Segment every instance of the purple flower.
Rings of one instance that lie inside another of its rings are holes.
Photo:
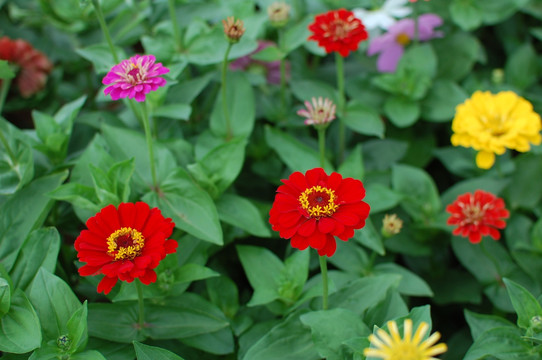
[[[409,44],[414,37],[415,29],[415,24],[414,20],[409,18],[400,20],[390,27],[387,33],[374,39],[370,44],[367,52],[369,56],[379,53],[377,61],[377,69],[381,72],[395,72],[398,63],[404,52],[404,47]],[[435,31],[435,28],[442,25],[443,21],[437,14],[424,14],[418,17],[418,37],[419,41],[426,41],[438,37],[442,37],[443,33],[439,31]]]
[[[144,101],[146,96],[150,91],[154,91],[166,84],[166,80],[159,76],[169,72],[169,69],[165,67],[160,63],[155,63],[156,58],[152,55],[136,55],[127,60],[123,60],[120,64],[115,65],[103,79],[102,84],[109,85],[104,91],[105,95],[111,94],[112,101],[121,98],[135,98],[136,101],[140,102]]]
[[[239,58],[231,62],[229,66],[230,70],[245,70],[253,66],[258,66],[264,69],[266,76],[267,82],[270,84],[280,84],[280,61],[265,61],[255,60],[250,56],[270,46],[276,45],[273,41],[258,40],[258,45],[257,49],[248,55]],[[286,63],[286,77],[288,77],[289,63]]]

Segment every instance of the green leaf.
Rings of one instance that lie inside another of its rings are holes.
[[[467,93],[459,86],[456,83],[449,80],[439,79],[434,82],[433,87],[422,103],[422,110],[423,118],[429,121],[436,122],[447,122],[452,120],[455,114],[455,109],[457,105],[463,103],[468,97]]]
[[[183,294],[167,299],[167,306],[150,304],[146,306],[147,313],[146,322],[150,324],[146,330],[149,336],[154,339],[180,339],[192,336],[211,333],[227,327],[230,325],[228,320],[224,315],[217,307],[198,295],[190,293]]]
[[[366,277],[353,281],[345,287],[329,296],[329,308],[341,308],[349,310],[359,315],[361,315],[368,309],[376,305],[385,299],[389,291],[397,288],[401,279],[401,275],[391,274]]]
[[[5,315],[0,318],[0,351],[8,353],[22,354],[34,350],[40,346],[42,338],[39,319],[33,307],[22,290],[16,289],[12,296],[10,310]]]
[[[523,208],[532,209],[537,205],[542,197],[542,189],[530,187],[525,179],[532,179],[541,176],[542,178],[542,155],[535,155],[527,153],[520,156],[515,160],[516,168],[511,177],[510,185],[507,188],[509,204],[512,209]]]
[[[137,358],[137,360],[182,360],[184,359],[167,350],[157,347],[146,345],[135,341],[133,342]]]
[[[539,359],[539,355],[532,354],[532,346],[526,341],[522,339],[522,335],[518,328],[502,327],[498,327],[487,330],[480,335],[469,349],[463,360],[474,360],[483,359],[492,356],[498,356],[499,359],[508,360],[516,359],[529,360]]]
[[[373,224],[372,219],[368,218],[365,225],[362,229],[356,230],[354,234],[354,239],[359,243],[374,251],[380,255],[384,255],[385,251],[384,247],[380,233]]]
[[[280,45],[282,50],[287,54],[291,52],[306,42],[310,34],[308,29],[308,25],[313,21],[313,16],[308,15],[296,24],[290,27],[288,27],[284,33],[283,41]]]
[[[15,73],[11,68],[7,60],[0,60],[0,79],[8,80],[14,78],[16,74]]]
[[[283,132],[270,126],[265,126],[265,138],[270,147],[274,149],[285,164],[293,171],[299,171],[303,172],[320,166],[320,161],[318,152],[314,149],[300,142],[289,134]],[[331,164],[326,158],[325,169],[328,170],[333,169]]]
[[[260,237],[270,237],[271,235],[268,225],[264,221],[257,207],[245,198],[234,194],[223,194],[216,202],[219,217],[222,221],[242,229],[253,235]]]
[[[233,353],[235,348],[234,339],[232,331],[230,328],[224,328],[216,331],[183,338],[182,340],[183,344],[187,345],[193,348],[199,349],[215,355],[224,355]]]
[[[464,32],[456,32],[451,34],[446,34],[445,38],[437,39],[433,39],[432,43],[438,56],[438,79],[446,79],[458,82],[462,80],[471,72],[476,61],[483,61],[483,52],[479,39],[472,34]]]
[[[522,286],[510,279],[504,278],[503,281],[505,284],[513,306],[518,317],[517,323],[519,327],[526,329],[531,326],[531,319],[536,316],[542,316],[542,308],[540,304],[533,295]]]
[[[286,54],[282,53],[277,47],[278,46],[271,45],[251,55],[251,59],[260,61],[269,62],[276,61],[280,60],[285,57]]]
[[[42,228],[32,231],[22,247],[19,255],[11,271],[11,277],[16,288],[26,290],[29,285],[41,267],[50,272],[54,272],[57,264],[57,259],[60,248],[60,236],[56,228],[52,227]]]
[[[76,53],[93,64],[94,68],[94,72],[99,75],[105,74],[111,70],[111,69],[116,63],[110,50],[109,46],[105,43],[99,43],[84,47],[86,48],[75,49]],[[120,59],[126,58],[123,50],[117,47],[116,46],[116,51]]]
[[[342,178],[350,177],[356,179],[363,180],[365,173],[362,150],[361,144],[358,144],[352,149],[350,153],[339,167],[337,171],[339,173],[344,177]]]
[[[253,306],[266,304],[281,297],[278,291],[280,284],[280,275],[284,269],[284,265],[279,258],[270,251],[264,248],[260,247],[240,245],[236,247],[242,265],[246,275],[254,291],[253,295],[247,306]]]
[[[378,183],[376,183],[367,185],[366,196],[364,201],[370,205],[370,210],[371,214],[377,213],[383,211],[391,209],[398,205],[402,198],[402,195],[399,194],[392,190],[388,187]]]
[[[392,96],[385,101],[384,108],[384,112],[389,118],[392,123],[398,127],[402,128],[407,127],[412,125],[419,119],[421,110],[419,104],[404,97],[398,96]]]
[[[505,71],[506,81],[519,89],[523,90],[534,84],[539,74],[539,68],[537,52],[530,43],[527,43],[514,50],[507,60],[505,67]]]
[[[455,24],[456,24],[461,28],[466,31],[473,30],[477,28],[482,24],[483,20],[483,15],[482,11],[478,8],[477,3],[473,0],[454,0],[450,5],[450,13]]]
[[[62,181],[66,178],[68,172],[61,172],[36,179],[16,193],[0,206],[1,211],[3,215],[0,218],[0,260],[5,267],[7,271],[10,271],[20,251],[25,240],[30,232],[34,229],[40,227],[48,214],[53,202],[50,198],[44,195],[59,186]]]
[[[18,129],[0,117],[0,131],[6,139],[6,143],[2,142],[0,144],[0,195],[8,195],[15,192],[31,181],[34,174],[34,164],[32,148],[28,142],[24,140],[24,134]]]
[[[314,347],[311,335],[310,330],[301,323],[299,319],[299,314],[295,313],[286,318],[286,319],[274,327],[250,347],[243,358],[243,360],[250,360],[254,359],[263,360],[274,360],[278,359],[285,360],[317,360],[321,358]]]
[[[99,352],[95,350],[88,350],[86,351],[70,355],[70,360],[108,360]]]
[[[230,278],[223,276],[212,278],[206,280],[206,288],[212,303],[219,307],[228,318],[233,318],[239,309],[239,297],[237,285]]]
[[[230,132],[228,132],[226,121],[224,117],[224,109],[222,103],[222,96],[217,96],[210,118],[210,128],[213,134],[219,137],[227,139],[238,137],[248,137],[252,132],[255,120],[255,101],[254,92],[250,83],[246,75],[242,72],[231,72],[227,74],[226,93],[226,98],[230,124]]]
[[[393,166],[392,171],[392,184],[394,190],[403,195],[403,200],[400,205],[417,221],[424,221],[434,216],[440,211],[441,205],[437,188],[432,178],[422,169],[398,164]]]
[[[313,80],[300,79],[298,80],[293,79],[290,83],[291,89],[293,94],[298,100],[303,101],[311,101],[312,98],[319,98],[317,97],[327,98],[337,104],[338,94],[335,88],[324,82]]]
[[[416,274],[409,270],[399,265],[392,263],[383,263],[375,266],[374,271],[375,274],[397,274],[402,277],[397,290],[402,294],[410,296],[422,296],[431,297],[433,296],[433,292],[430,287],[426,282],[426,281]]]
[[[146,337],[137,329],[138,319],[138,312],[137,303],[131,302],[120,302],[118,303],[90,303],[88,307],[88,332],[89,336],[95,337],[119,343],[130,343],[135,340],[140,341]],[[146,307],[147,315],[149,311],[148,307]],[[150,321],[147,317],[146,322]]]
[[[435,76],[437,68],[437,58],[434,50],[431,44],[425,43],[420,45],[409,47],[401,58],[397,69],[398,73],[404,70],[411,71],[425,77],[432,78]]]
[[[481,314],[475,313],[465,309],[464,312],[465,318],[469,326],[473,340],[475,341],[485,332],[491,329],[501,327],[509,327],[515,330],[515,325],[509,321],[501,317],[494,315]]]
[[[29,288],[29,298],[35,308],[40,320],[44,338],[48,340],[55,340],[61,335],[68,333],[67,323],[76,311],[80,309],[81,304],[69,286],[61,279],[41,267]]]
[[[370,332],[369,328],[363,323],[360,317],[351,311],[339,308],[330,310],[316,311],[301,315],[300,318],[301,322],[311,328],[312,336],[316,349],[321,357],[330,360],[341,360],[346,358],[347,354],[346,349],[342,347],[345,340],[353,337],[359,337],[368,336]]]
[[[67,323],[67,335],[70,341],[70,345],[66,352],[73,353],[78,352],[84,349],[87,343],[88,339],[87,317],[88,313],[87,302],[86,300],[81,307],[76,311],[71,316]]]
[[[216,208],[210,196],[203,190],[193,183],[188,174],[182,168],[176,168],[161,184],[161,194],[159,195],[153,191],[143,196],[143,201],[153,206],[160,208],[164,215],[172,218],[177,227],[203,240],[219,245],[223,244],[222,231],[220,225]]]
[[[364,104],[358,103],[352,101],[347,104],[345,115],[342,120],[346,126],[354,131],[364,135],[375,136],[382,138],[384,137],[385,126],[383,120],[377,112]]]
[[[169,104],[163,105],[153,110],[153,115],[156,117],[162,117],[175,120],[189,120],[192,109],[190,105],[185,103],[180,103],[176,104]]]
[[[9,283],[7,279],[0,277],[0,318],[9,311],[11,302],[11,288]]]

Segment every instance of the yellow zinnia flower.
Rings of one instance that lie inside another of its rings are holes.
[[[476,163],[479,168],[488,169],[492,167],[495,161],[495,154],[502,155],[507,148],[522,152],[530,151],[530,144],[539,145],[542,140],[540,133],[541,127],[541,117],[533,111],[533,107],[530,102],[510,91],[504,91],[494,94],[487,92],[476,91],[472,96],[463,103],[457,106],[455,116],[452,123],[452,129],[454,133],[451,138],[451,143],[455,146],[471,147],[478,151]]]
[[[443,343],[432,346],[440,339],[440,334],[436,332],[422,342],[422,341],[430,326],[425,322],[421,322],[412,338],[412,320],[407,318],[404,322],[404,335],[401,339],[396,321],[388,321],[387,324],[389,330],[389,334],[381,329],[377,330],[377,337],[373,333],[368,337],[373,347],[364,349],[364,356],[378,358],[385,360],[438,360],[432,356],[441,354],[447,351],[447,346]]]

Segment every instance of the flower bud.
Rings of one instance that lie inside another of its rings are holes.
[[[235,20],[236,19],[232,16],[225,19],[227,20],[222,20],[223,27],[224,29],[224,33],[226,37],[230,43],[237,43],[245,32],[243,21],[239,19]]]
[[[491,78],[492,82],[496,85],[501,85],[504,81],[505,74],[503,69],[499,68],[497,68],[492,71]]]
[[[271,23],[275,27],[282,27],[287,24],[289,18],[289,14],[291,7],[287,4],[283,2],[273,2],[267,9],[268,17]]]
[[[536,333],[538,333],[542,332],[542,316],[536,315],[537,316],[533,316],[530,320],[530,328]]]
[[[383,220],[383,223],[382,227],[381,232],[384,237],[388,238],[394,235],[399,234],[403,224],[403,221],[394,214],[390,215],[386,214]]]
[[[66,350],[70,347],[71,343],[71,342],[70,338],[66,335],[62,335],[57,338],[57,345],[60,349],[65,350]]]

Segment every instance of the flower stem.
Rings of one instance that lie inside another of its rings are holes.
[[[286,60],[284,56],[280,60],[280,93],[281,109],[280,113],[287,123],[288,117],[286,113]],[[279,46],[282,52],[283,41],[284,35],[284,31],[281,27],[278,31],[279,41]]]
[[[231,126],[228,108],[227,99],[227,86],[226,82],[227,78],[227,73],[228,57],[233,43],[229,42],[224,58],[222,66],[222,103],[225,121],[226,121],[226,125],[227,131],[226,140],[230,140],[232,136]]]
[[[318,133],[319,155],[320,153],[320,165],[323,169],[325,165],[325,127],[318,127],[317,131]]]
[[[182,40],[177,20],[175,8],[175,0],[168,0],[169,10],[172,25],[173,29],[173,33],[175,42],[176,50],[179,52],[183,51],[182,50]]]
[[[119,63],[120,61],[115,48],[111,37],[107,26],[105,20],[102,10],[99,3],[99,0],[92,0],[92,3],[96,12],[97,17],[102,31],[110,49],[112,55],[116,63]]]
[[[322,305],[322,309],[327,311],[328,307],[328,284],[327,265],[327,261],[325,255],[323,256],[319,256],[319,261],[321,270],[322,278],[323,300]]]
[[[419,11],[417,2],[416,2],[412,4],[413,8],[413,12],[414,30],[414,45],[416,45],[416,47],[419,43]]]
[[[155,190],[158,189],[157,179],[155,165],[154,151],[153,150],[152,136],[150,128],[150,124],[147,111],[146,103],[140,103],[141,112],[141,116],[144,128],[146,140],[147,145],[149,154],[151,171],[153,187]]]
[[[338,97],[338,109],[337,113],[339,118],[339,146],[338,163],[341,164],[344,158],[345,148],[345,127],[343,118],[345,113],[345,105],[344,82],[344,59],[340,54],[336,52],[335,54],[336,64],[337,79]]]
[[[144,310],[144,303],[143,290],[141,282],[137,279],[135,280],[136,284],[138,299],[138,327],[139,331],[143,330],[145,325]]]

